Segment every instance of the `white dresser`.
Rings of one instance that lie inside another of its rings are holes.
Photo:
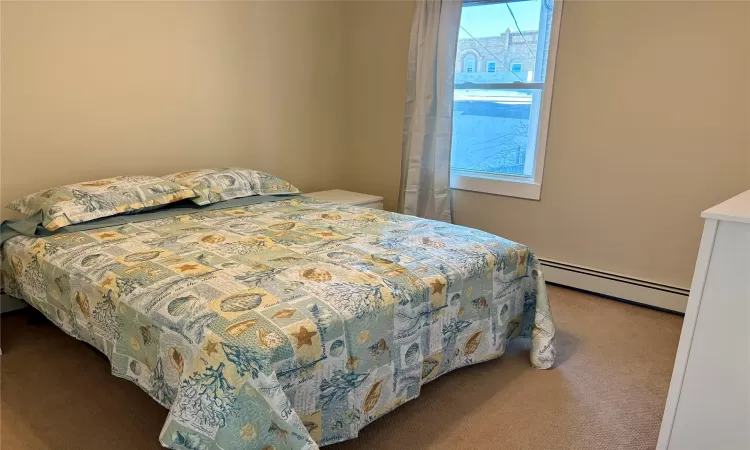
[[[750,190],[701,213],[705,223],[668,396],[657,446],[658,450],[702,450],[706,449],[739,450],[750,450]]]
[[[318,200],[334,203],[338,203],[366,207],[376,209],[383,209],[383,199],[382,197],[359,193],[336,189],[332,190],[322,191],[304,194],[306,196],[314,198]]]

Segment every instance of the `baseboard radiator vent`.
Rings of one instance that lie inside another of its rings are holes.
[[[687,305],[689,290],[682,288],[581,266],[558,261],[539,258],[546,281],[550,283],[566,286],[616,299],[674,312],[684,313]]]

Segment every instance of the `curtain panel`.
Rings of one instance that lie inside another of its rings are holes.
[[[421,0],[417,2],[412,26],[409,53],[406,100],[402,149],[402,167],[399,201],[399,211],[410,215],[447,222],[451,222],[450,161],[452,134],[454,75],[457,44],[460,25],[462,2],[453,0]]]

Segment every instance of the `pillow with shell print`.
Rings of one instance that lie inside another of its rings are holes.
[[[194,190],[198,196],[191,200],[200,206],[232,199],[256,195],[276,195],[300,193],[298,189],[289,183],[277,177],[266,173],[248,169],[236,168],[220,168],[216,169],[206,169],[185,171],[165,176],[163,178]]]
[[[124,213],[131,213],[164,205],[195,196],[194,191],[181,185],[157,177],[145,176],[121,176],[110,178],[67,185],[44,190],[19,198],[8,204],[7,208],[30,216],[42,212],[42,225],[50,232],[66,226]]]
[[[294,194],[298,194],[302,192],[290,183],[275,176],[270,174],[258,171],[253,171],[253,190],[259,195],[271,195]]]

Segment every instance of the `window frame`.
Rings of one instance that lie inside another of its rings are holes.
[[[490,60],[486,61],[486,72],[489,73],[495,73],[497,69],[497,62],[494,60]],[[494,65],[493,66],[493,70],[490,70],[490,64]]]
[[[536,148],[532,170],[532,176],[520,176],[473,171],[450,168],[450,189],[462,190],[535,200],[540,200],[547,143],[550,114],[554,82],[555,65],[558,48],[559,33],[563,6],[563,0],[551,0],[554,2],[547,58],[547,70],[543,82],[488,83],[484,84],[464,83],[454,85],[454,89],[541,89],[541,102],[537,102],[539,110],[534,139]],[[488,4],[512,2],[514,0],[464,0],[463,7]],[[532,101],[532,115],[536,113]]]

